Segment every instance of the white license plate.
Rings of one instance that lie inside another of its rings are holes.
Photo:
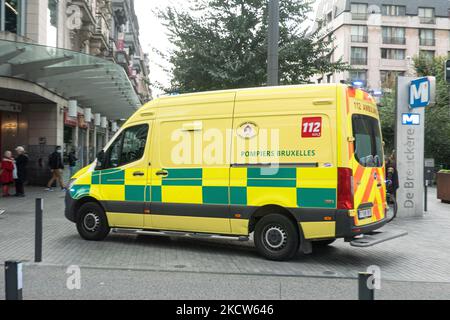
[[[360,220],[367,219],[372,217],[372,208],[368,208],[370,209],[362,209],[358,211],[358,216]]]

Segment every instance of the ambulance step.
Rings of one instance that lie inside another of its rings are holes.
[[[194,233],[171,231],[161,231],[143,230],[127,229],[115,228],[111,230],[113,233],[122,234],[146,235],[154,235],[180,237],[188,237],[200,239],[220,239],[240,241],[244,242],[245,241],[249,241],[249,237],[241,236],[235,236],[221,235],[201,233]]]
[[[371,232],[367,234],[362,235],[361,237],[357,238],[350,242],[351,246],[356,247],[364,248],[373,246],[384,242],[399,238],[407,235],[408,232],[400,230],[394,230],[388,229],[390,230],[380,230]]]

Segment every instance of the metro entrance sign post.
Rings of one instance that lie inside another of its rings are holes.
[[[424,153],[425,131],[425,108],[433,104],[435,99],[435,90],[436,86],[434,77],[415,78],[409,77],[397,77],[397,88],[396,133],[396,145],[397,167],[399,179],[399,189],[397,193],[398,211],[398,217],[420,217],[424,215]]]

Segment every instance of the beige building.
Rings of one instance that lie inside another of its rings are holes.
[[[66,153],[74,149],[78,155],[80,167],[92,161],[122,122],[151,97],[148,79],[149,74],[148,59],[142,50],[139,40],[139,25],[134,10],[134,0],[0,0],[0,151],[12,150],[20,144],[28,150],[30,158],[30,184],[44,184],[50,174],[47,165],[48,155],[58,146],[63,146]]]
[[[450,24],[449,13],[450,6],[448,0],[365,0],[322,0],[318,7],[317,18],[325,20],[327,33],[333,37],[336,48],[332,59],[336,60],[342,57],[344,61],[351,65],[351,70],[343,73],[321,75],[316,78],[316,82],[361,81],[366,89],[376,92],[392,88],[396,75],[403,75],[413,73],[413,58],[420,54],[430,56],[447,56],[450,51]]]

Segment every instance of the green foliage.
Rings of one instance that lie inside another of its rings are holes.
[[[385,151],[386,155],[390,155],[395,149],[395,93],[386,93],[383,97],[380,104],[381,106],[379,109],[380,114],[380,118],[382,129],[383,138],[385,142]]]
[[[169,7],[159,12],[159,16],[167,27],[169,38],[174,47],[168,58],[172,68],[171,88],[166,88],[166,92],[188,92],[260,86],[266,84],[267,70],[268,0],[193,0],[191,8],[187,10]],[[311,1],[283,0],[280,4],[280,84],[290,84],[307,83],[314,74],[324,74],[339,70],[347,69],[347,65],[341,61],[331,62],[330,57],[335,48],[331,44],[332,39],[322,37],[321,29],[308,33],[303,26],[311,10]]]
[[[432,60],[426,56],[421,55],[414,58],[416,71],[419,76],[436,76],[437,90],[436,105],[426,109],[425,140],[425,157],[435,159],[437,164],[450,168],[450,111],[449,88],[445,80],[444,65],[447,57],[436,57]],[[381,102],[380,113],[383,135],[386,144],[385,146],[386,154],[390,154],[395,148],[395,92],[385,94]]]
[[[436,163],[450,168],[450,111],[449,88],[445,79],[445,62],[448,57],[437,57],[432,60],[423,56],[419,56],[414,59],[417,72],[419,76],[436,76],[437,90],[436,105],[426,109],[426,122],[425,157],[436,158]]]

